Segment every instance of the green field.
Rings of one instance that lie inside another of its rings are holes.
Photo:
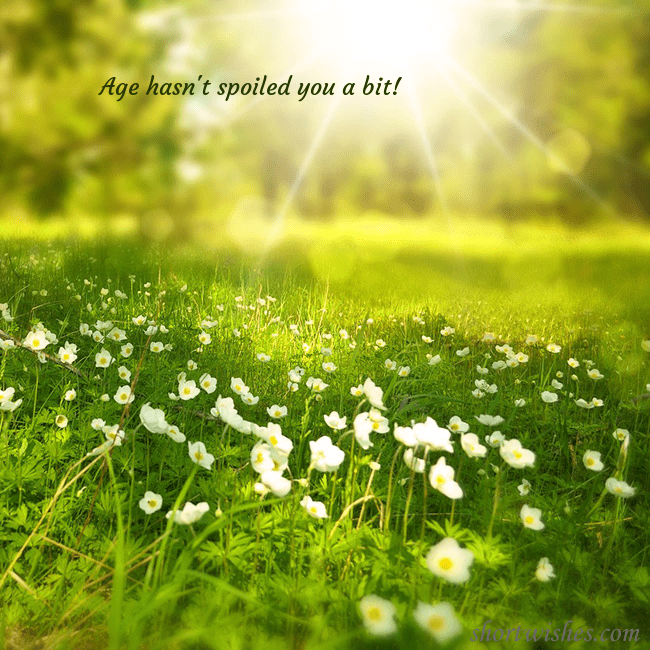
[[[649,648],[650,402],[650,235],[643,227],[620,223],[579,231],[553,224],[515,224],[466,218],[449,223],[368,218],[311,225],[289,220],[283,241],[266,249],[269,223],[211,227],[198,244],[176,247],[133,242],[125,224],[84,225],[50,224],[8,224],[0,248],[0,302],[2,306],[0,368],[0,637],[6,649],[323,648],[430,648],[449,635],[448,648],[611,648],[602,630],[621,630],[621,647]],[[473,629],[490,628],[552,630],[546,641],[473,641]],[[553,630],[571,620],[571,629],[591,629],[596,641],[552,642]],[[207,504],[194,523],[175,522],[186,502]],[[315,452],[312,444],[326,435],[343,452]],[[157,420],[143,405],[164,411]],[[426,608],[448,602],[451,610]]]

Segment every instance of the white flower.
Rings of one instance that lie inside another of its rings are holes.
[[[106,424],[104,420],[100,418],[96,418],[91,421],[91,426],[95,431],[103,430],[103,427],[107,425]]]
[[[119,342],[126,340],[126,332],[116,327],[114,327],[107,335],[107,337],[114,341]]]
[[[291,481],[282,476],[280,471],[269,470],[261,474],[261,481],[275,496],[282,497],[286,496],[289,492],[291,488]]]
[[[544,529],[545,527],[541,520],[542,511],[536,508],[531,508],[527,505],[523,505],[520,512],[520,516],[524,527],[537,531]]]
[[[201,519],[204,514],[210,510],[210,508],[207,502],[202,502],[195,505],[190,502],[187,502],[182,511],[169,511],[166,516],[168,519],[173,516],[174,523],[185,525],[190,525]]]
[[[310,496],[306,495],[300,502],[300,505],[304,508],[311,517],[318,519],[322,519],[329,518],[324,503],[312,500]]]
[[[159,510],[162,506],[163,501],[161,495],[155,493],[151,491],[146,491],[144,496],[139,502],[139,507],[147,514],[151,514]]]
[[[425,460],[415,456],[412,448],[408,447],[405,450],[403,458],[405,463],[413,472],[418,473],[424,473],[425,469]]]
[[[505,441],[505,437],[503,433],[499,431],[494,431],[493,433],[485,437],[486,442],[493,448],[497,448],[501,446]]]
[[[322,364],[322,368],[325,372],[332,373],[337,370],[337,366],[334,363],[330,362],[325,362]]]
[[[353,396],[358,397],[360,397],[364,395],[364,391],[363,386],[361,383],[360,385],[356,386],[350,388],[350,392]]]
[[[576,359],[572,358],[571,358],[567,360],[568,365],[572,368],[576,368],[579,367],[580,363]]]
[[[632,487],[624,481],[619,481],[613,477],[609,477],[606,481],[605,485],[607,490],[612,494],[623,498],[627,498],[631,497],[635,495],[636,489]]]
[[[562,347],[554,343],[549,343],[546,347],[547,350],[552,353],[557,354],[561,351]]]
[[[115,446],[121,446],[122,442],[125,437],[125,432],[119,428],[119,424],[111,426],[103,426],[103,432],[105,436],[108,443]]]
[[[489,426],[497,426],[504,422],[504,418],[498,415],[494,416],[486,414],[482,414],[475,417],[480,423]]]
[[[479,443],[478,436],[473,433],[461,434],[461,445],[463,449],[470,458],[485,457],[487,453],[487,448]]]
[[[560,390],[563,388],[563,384],[557,380],[555,379],[554,378],[551,382],[552,387],[556,389],[556,390]]]
[[[159,434],[164,434],[168,433],[169,425],[166,421],[164,412],[160,409],[155,409],[150,406],[150,403],[146,403],[141,407],[140,414],[140,418],[141,422],[146,429],[152,433]]]
[[[547,557],[544,557],[539,560],[535,573],[535,576],[538,581],[543,582],[547,582],[555,577],[554,568]]]
[[[455,539],[447,537],[431,548],[428,553],[426,559],[427,566],[433,574],[455,584],[460,584],[468,581],[470,576],[469,570],[474,560],[473,554],[470,550],[461,548]]]
[[[199,380],[199,384],[202,389],[208,394],[212,394],[216,389],[216,379],[207,373],[204,373]]]
[[[589,409],[595,408],[593,403],[585,401],[582,397],[578,399],[574,400],[576,405],[582,408]]]
[[[592,406],[597,407],[601,407],[604,405],[604,401],[598,398],[594,397],[593,397],[591,401]]]
[[[199,342],[203,345],[208,345],[212,342],[211,336],[208,332],[202,331],[201,331],[198,338],[199,338]]]
[[[353,425],[355,438],[359,445],[365,450],[366,450],[373,446],[369,436],[373,429],[373,422],[370,420],[369,413],[364,412],[358,414],[355,418]]]
[[[110,365],[112,361],[112,357],[110,353],[104,348],[102,348],[99,353],[95,354],[95,362],[97,368],[106,368]]]
[[[643,340],[641,343],[642,350],[647,351],[645,352],[650,352],[650,339],[646,339],[648,340]]]
[[[466,433],[469,429],[469,425],[465,422],[458,416],[452,416],[449,421],[447,428],[451,431],[455,433]]]
[[[179,443],[184,443],[186,440],[186,436],[179,430],[177,426],[173,425],[169,425],[166,433],[174,442]]]
[[[317,393],[323,392],[329,385],[325,383],[319,378],[309,377],[305,384],[307,388],[311,389],[312,392]]]
[[[200,389],[196,386],[196,382],[193,380],[189,380],[181,379],[178,384],[178,394],[179,398],[185,401],[193,399],[200,393]]]
[[[462,498],[463,494],[462,488],[454,479],[455,470],[446,464],[445,456],[441,456],[435,465],[430,468],[429,481],[433,488],[439,491],[452,500]]]
[[[258,360],[264,363],[268,362],[271,358],[270,355],[269,355],[265,353],[261,352],[256,355],[256,356]]]
[[[516,407],[520,408],[525,406],[527,404],[526,403],[525,399],[521,398],[518,398],[517,400],[516,398],[514,403]]]
[[[251,451],[251,464],[253,468],[257,473],[261,474],[267,471],[272,471],[275,467],[274,461],[271,457],[271,447],[264,441],[260,441],[256,443]]]
[[[256,405],[259,401],[259,396],[257,396],[251,395],[253,394],[249,392],[241,396],[241,398],[244,403],[248,405]]]
[[[408,447],[413,447],[417,444],[417,440],[413,431],[412,427],[401,427],[395,424],[394,431],[394,436],[397,441],[403,444]]]
[[[113,398],[118,404],[129,404],[134,401],[135,395],[133,394],[129,385],[124,385],[117,390]]]
[[[282,434],[280,425],[274,423],[270,423],[265,427],[260,427],[258,430],[258,436],[265,440],[270,446],[274,450],[281,455],[288,456],[293,448],[293,444],[291,440]]]
[[[414,618],[417,624],[431,635],[440,644],[444,644],[461,633],[463,628],[455,613],[451,604],[447,602],[442,602],[435,605],[431,605],[423,602],[419,602],[413,613]]]
[[[75,389],[71,389],[67,391],[66,392],[64,396],[65,401],[72,401],[76,398],[77,394]]]
[[[396,611],[394,605],[389,601],[374,595],[367,595],[361,599],[359,606],[363,620],[364,625],[369,634],[376,636],[386,636],[392,634],[398,629],[394,619]]]
[[[328,415],[324,415],[324,419],[326,423],[331,429],[336,430],[341,430],[346,428],[347,417],[340,417],[337,411],[333,411]]]
[[[161,342],[159,341],[157,342],[151,342],[150,345],[150,351],[154,353],[161,353],[164,349],[165,345]]]
[[[127,358],[130,357],[133,351],[133,345],[130,343],[128,343],[122,346],[121,345],[120,353],[123,358]]]
[[[541,398],[544,402],[549,403],[554,403],[558,401],[558,397],[557,393],[555,393],[548,391],[543,391],[541,394]]]
[[[415,423],[412,428],[418,445],[420,445],[436,451],[446,451],[453,454],[453,447],[450,439],[451,435],[447,429],[438,426],[434,419],[428,417],[424,423]]]
[[[189,451],[189,455],[192,461],[204,468],[210,470],[215,458],[212,454],[208,454],[206,448],[203,442],[198,441],[193,443],[191,442],[188,443]]]
[[[118,374],[120,378],[121,379],[128,382],[131,378],[131,371],[126,368],[126,367],[122,365],[118,369]]]
[[[455,328],[454,328],[450,326],[446,326],[440,331],[441,335],[445,337],[453,335],[455,332]]]
[[[45,331],[33,331],[29,332],[23,342],[23,346],[35,351],[42,350],[51,343],[46,336]]]
[[[57,415],[55,419],[55,423],[57,427],[62,429],[67,427],[68,423],[68,418],[64,415],[61,414]]]
[[[384,366],[387,370],[392,371],[396,370],[397,365],[396,362],[389,359],[385,359]]]
[[[601,453],[597,451],[587,450],[583,456],[583,462],[586,468],[593,471],[597,472],[601,471],[605,467],[601,460]]]
[[[429,359],[428,364],[431,365],[436,365],[441,362],[441,356],[438,354],[434,355],[436,356],[431,356]]]
[[[275,404],[268,408],[267,407],[267,412],[271,418],[279,419],[287,416],[288,411],[286,406],[280,406]]]
[[[58,356],[61,361],[65,363],[71,364],[78,358],[76,353],[77,351],[77,347],[75,344],[71,344],[66,341],[66,345],[59,348]]]
[[[523,479],[521,484],[517,487],[520,496],[527,496],[530,492],[531,483],[526,479]]]
[[[534,465],[535,459],[535,454],[531,451],[522,447],[521,442],[515,438],[504,442],[500,448],[500,455],[509,465],[515,468],[520,469]]]
[[[630,434],[628,430],[623,428],[617,428],[612,434],[615,439],[622,442],[627,438],[631,435]]]
[[[345,457],[344,451],[334,445],[328,436],[324,436],[315,441],[309,441],[311,456],[310,466],[321,472],[335,472],[343,462]]]
[[[368,377],[363,384],[363,391],[370,404],[374,407],[380,409],[384,409],[383,398],[383,390],[379,387]]]
[[[469,347],[465,347],[465,348],[457,350],[455,354],[459,357],[464,357],[470,354],[470,349]]]

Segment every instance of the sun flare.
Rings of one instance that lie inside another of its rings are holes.
[[[448,51],[458,25],[458,16],[451,3],[444,0],[405,0],[401,3],[394,0],[297,0],[300,19],[312,43],[327,56],[348,64],[361,63],[382,66],[400,65],[418,58],[435,56]]]

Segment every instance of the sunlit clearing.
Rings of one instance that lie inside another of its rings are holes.
[[[372,63],[379,66],[398,65],[415,59],[420,56],[446,52],[456,31],[457,17],[454,12],[454,3],[442,0],[338,0],[297,0],[301,14],[306,22],[312,42],[330,57],[334,57],[345,63]]]

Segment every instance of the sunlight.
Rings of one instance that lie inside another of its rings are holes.
[[[458,23],[452,4],[443,0],[406,0],[400,3],[393,0],[298,0],[299,6],[303,11],[307,29],[314,43],[318,43],[327,53],[347,62],[368,62],[380,66],[404,63],[420,55],[445,52],[449,47]]]

